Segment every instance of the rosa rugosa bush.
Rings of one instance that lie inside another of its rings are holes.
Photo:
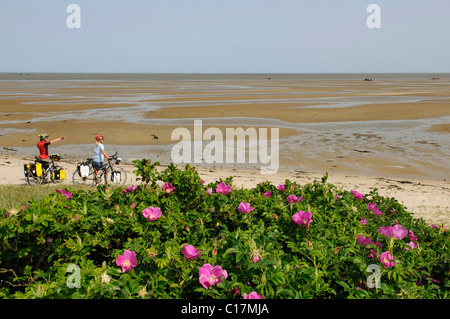
[[[205,185],[195,169],[187,164],[183,171],[172,164],[161,172],[156,169],[158,163],[135,161],[141,184],[117,189],[110,189],[103,186],[90,190],[60,189],[38,201],[32,200],[16,209],[2,209],[0,217],[0,298],[266,298],[449,298],[449,233],[441,227],[429,225],[422,219],[417,219],[393,198],[381,197],[374,188],[369,194],[338,188],[327,182],[327,175],[311,184],[299,185],[289,180],[280,186],[265,182],[251,189],[233,188],[231,176]]]

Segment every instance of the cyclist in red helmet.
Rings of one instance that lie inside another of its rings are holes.
[[[50,136],[46,133],[41,133],[43,134],[39,134],[40,142],[36,143],[40,153],[39,158],[41,162],[45,164],[49,164],[50,162],[48,151],[48,146],[65,138],[64,136],[60,138],[55,139],[51,141],[47,141],[47,138]]]
[[[103,135],[98,135],[94,138],[96,139],[96,143],[94,147],[94,153],[93,160],[92,164],[95,170],[95,174],[97,174],[98,170],[102,168],[105,164],[104,163],[104,157],[105,157],[109,159],[112,158],[108,156],[105,151],[103,143],[104,137]]]

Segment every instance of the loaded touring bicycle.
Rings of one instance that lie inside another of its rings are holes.
[[[118,158],[117,153],[111,156],[111,157],[103,167],[96,172],[92,164],[93,158],[88,158],[86,161],[78,163],[75,171],[72,176],[72,181],[74,185],[82,185],[95,186],[99,185],[103,183],[110,186],[122,186],[125,184],[127,177],[126,171],[122,168],[116,165],[120,163],[122,159],[119,156]]]
[[[24,164],[24,174],[27,179],[28,185],[39,185],[49,183],[61,183],[65,178],[65,169],[59,165],[57,165],[54,163],[60,161],[62,155],[58,154],[49,155],[50,162],[46,162],[42,161],[39,157],[35,157],[35,162],[33,163]]]

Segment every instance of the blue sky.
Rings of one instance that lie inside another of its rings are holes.
[[[0,5],[0,38],[2,42],[0,57],[0,72],[102,72],[185,73],[346,73],[411,72],[441,73],[450,72],[450,0],[444,0],[121,0],[1,0]],[[366,10],[370,4],[377,4],[381,10],[381,29],[370,29],[365,22],[370,14]],[[80,6],[81,28],[68,29],[66,21],[70,14],[65,9],[72,3]]]

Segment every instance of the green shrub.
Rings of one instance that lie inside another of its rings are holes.
[[[449,298],[449,234],[440,227],[427,225],[423,219],[415,219],[394,198],[380,197],[375,189],[358,200],[356,194],[327,183],[327,174],[322,180],[301,186],[286,179],[283,190],[266,181],[251,189],[231,188],[229,192],[217,193],[217,185],[231,185],[232,177],[204,185],[196,170],[188,165],[182,171],[173,165],[158,173],[155,163],[136,160],[136,174],[143,180],[141,185],[127,188],[111,189],[101,186],[94,190],[65,189],[56,191],[38,200],[30,200],[15,211],[0,210],[0,225],[0,298],[240,298],[254,291],[265,298]],[[198,270],[206,264],[220,267],[228,273],[218,281],[209,276],[211,286],[202,285]],[[379,232],[380,227],[398,225],[407,230],[407,235],[399,239],[391,239]],[[312,223],[296,224],[292,217],[299,211],[311,212]],[[132,261],[121,266],[116,261],[126,250],[136,253],[136,266]],[[201,252],[198,258],[188,259],[182,253],[183,245],[191,245]],[[147,219],[142,212],[151,206],[160,208],[162,215],[154,220]],[[396,265],[386,268],[379,255],[388,250]],[[247,213],[239,211],[239,203],[249,203],[254,209]],[[157,182],[170,183],[174,190],[165,192]],[[381,279],[378,287],[370,286],[374,277]],[[374,204],[383,214],[378,216],[369,204]]]

